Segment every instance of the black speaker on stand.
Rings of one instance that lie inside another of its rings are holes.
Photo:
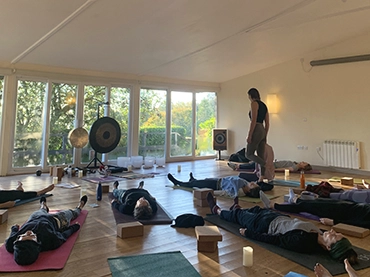
[[[218,159],[215,160],[223,160],[221,157],[221,151],[223,150],[227,150],[227,129],[213,129],[213,149],[219,151]]]

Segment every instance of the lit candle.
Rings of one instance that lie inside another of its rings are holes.
[[[285,169],[285,178],[289,177],[289,169]]]
[[[130,165],[127,167],[128,171],[132,171],[132,165]]]
[[[177,170],[179,172],[181,172],[181,165],[178,165]]]
[[[53,184],[58,184],[58,177],[53,177]]]
[[[249,246],[245,247],[243,247],[243,266],[250,267],[253,265],[253,248]]]

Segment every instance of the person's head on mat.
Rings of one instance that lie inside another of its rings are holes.
[[[343,262],[346,258],[350,264],[355,264],[358,262],[357,257],[357,253],[353,250],[352,245],[348,239],[343,236],[343,234],[335,232],[332,228],[331,230],[325,232],[320,236],[318,237],[319,243],[323,248],[329,251],[331,257],[336,260]]]
[[[37,235],[30,230],[28,230],[23,234],[18,236],[17,240],[14,243],[14,259],[18,265],[29,265],[35,262],[37,259],[41,250],[41,248],[40,244],[37,239]]]
[[[242,187],[242,189],[245,195],[249,197],[255,198],[259,198],[259,194],[261,189],[259,185],[254,182],[251,182],[246,185]]]
[[[297,170],[300,171],[308,171],[312,170],[312,166],[308,163],[303,161],[298,163],[297,164]]]
[[[148,201],[143,197],[142,197],[137,200],[134,210],[134,217],[137,219],[148,219],[152,217],[153,213],[152,209]]]

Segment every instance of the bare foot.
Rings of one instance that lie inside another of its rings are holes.
[[[368,189],[369,189],[370,185],[366,183],[367,182],[363,179],[362,178],[362,183],[365,188]]]
[[[323,266],[321,264],[317,263],[314,268],[314,272],[317,277],[332,277],[332,276],[328,270]]]
[[[52,184],[47,187],[39,191],[37,191],[37,195],[41,195],[46,193],[54,189],[55,185],[53,184]]]
[[[352,267],[348,261],[348,259],[346,259],[344,260],[345,268],[349,276],[350,277],[358,277],[358,275],[357,275],[355,270]]]
[[[18,180],[18,185],[16,189],[16,190],[23,191],[24,191],[23,186],[22,188],[23,184],[19,181]]]

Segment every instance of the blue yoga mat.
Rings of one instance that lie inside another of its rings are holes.
[[[15,201],[15,206],[17,206],[30,202],[39,200],[42,196],[46,197],[46,198],[51,196],[54,194],[42,194],[44,195],[37,196],[33,198],[23,200],[19,200],[19,199]]]

